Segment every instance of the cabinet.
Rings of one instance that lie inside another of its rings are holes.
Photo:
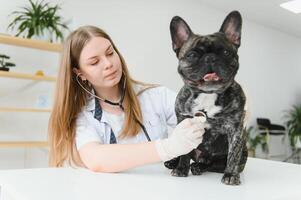
[[[6,35],[0,33],[0,44],[4,44],[8,45],[19,46],[28,48],[32,48],[40,50],[58,52],[60,52],[62,48],[62,44],[56,44],[43,41],[27,39]],[[19,79],[24,79],[36,81],[47,81],[53,84],[56,80],[56,78],[51,76],[46,76],[40,73],[32,74],[28,74],[24,73],[0,71],[0,78],[10,78],[18,80]],[[48,147],[47,141],[0,141],[0,148],[19,148],[17,147],[27,148],[38,147],[36,148],[44,147]],[[2,108],[0,104],[0,112],[51,112],[51,110],[47,109],[26,108],[8,107],[3,107]]]

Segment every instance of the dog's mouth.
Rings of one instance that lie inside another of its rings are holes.
[[[204,77],[197,81],[195,81],[187,79],[188,82],[193,85],[199,85],[197,86],[204,84],[205,82],[209,83],[210,82],[217,82],[221,80],[221,78],[214,72],[210,73],[207,73]]]
[[[203,79],[205,82],[214,81],[215,82],[220,80],[220,78],[214,71],[213,73],[209,73],[204,76]]]

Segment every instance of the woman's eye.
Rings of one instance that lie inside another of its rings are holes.
[[[106,54],[110,56],[114,54],[114,49],[110,49],[108,53]]]
[[[96,65],[98,62],[99,61],[96,61],[90,64],[93,66]]]

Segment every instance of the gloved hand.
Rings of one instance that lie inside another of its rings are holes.
[[[205,131],[204,129],[205,125],[204,120],[202,117],[196,117],[192,118],[187,118],[179,123],[175,128],[169,138],[158,140],[155,142],[155,146],[158,153],[162,161],[166,161],[171,160],[171,159],[188,153],[192,150],[196,148],[202,141],[203,137],[202,137]]]

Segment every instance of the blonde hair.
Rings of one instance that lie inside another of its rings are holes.
[[[53,108],[49,122],[48,133],[50,148],[50,153],[49,162],[50,166],[57,167],[63,166],[67,161],[69,165],[82,165],[82,164],[75,146],[75,136],[76,120],[78,115],[87,103],[87,99],[89,96],[79,85],[76,81],[76,75],[71,69],[75,67],[78,68],[80,55],[83,48],[92,37],[102,37],[108,39],[119,56],[121,63],[124,77],[126,81],[126,85],[124,101],[125,114],[124,127],[121,133],[121,137],[128,137],[137,135],[141,128],[136,120],[142,122],[143,120],[139,102],[136,94],[133,88],[133,84],[141,84],[148,88],[155,87],[158,85],[146,84],[133,80],[130,76],[124,59],[114,44],[109,35],[99,28],[92,26],[83,26],[72,32],[65,41],[63,51],[61,57],[61,61],[57,81]],[[90,90],[92,89],[90,85],[84,82],[79,79],[84,86]]]

